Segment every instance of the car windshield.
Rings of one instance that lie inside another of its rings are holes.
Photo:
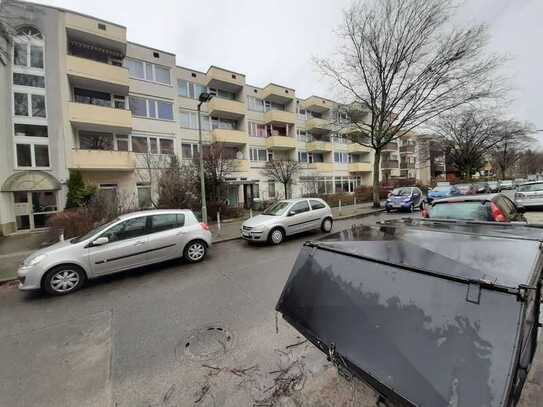
[[[391,193],[391,195],[396,196],[407,196],[411,195],[411,188],[395,188]]]
[[[449,192],[451,188],[450,186],[437,186],[431,190],[433,191],[431,192]]]
[[[534,184],[531,184],[519,185],[517,191],[520,192],[528,192],[543,191],[543,183],[538,183]]]
[[[84,241],[106,229],[108,227],[119,220],[117,217],[116,219],[101,225],[88,232],[87,234],[74,238],[69,241],[72,243],[80,243],[78,242]]]
[[[473,202],[438,203],[431,207],[430,212],[430,217],[440,219],[478,220],[486,221],[490,219],[488,207],[485,202],[475,201]]]
[[[285,209],[288,207],[289,203],[288,201],[280,201],[267,208],[263,213],[264,215],[279,216],[284,213]]]

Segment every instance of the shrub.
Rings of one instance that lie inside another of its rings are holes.
[[[51,240],[57,240],[61,233],[63,233],[66,239],[82,235],[90,231],[95,225],[95,220],[90,218],[84,209],[70,209],[52,215],[48,218],[47,225],[49,228],[48,234],[49,233]]]
[[[67,184],[68,188],[67,197],[66,208],[75,208],[83,206],[88,203],[91,197],[95,194],[96,190],[95,186],[87,186],[84,182],[80,171],[70,171],[70,175]]]

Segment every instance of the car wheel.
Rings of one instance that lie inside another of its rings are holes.
[[[206,255],[207,251],[207,246],[205,242],[201,240],[195,240],[188,243],[185,247],[184,252],[184,256],[183,256],[186,261],[190,263],[194,263],[202,261]]]
[[[269,243],[274,244],[272,245],[277,245],[281,244],[284,239],[284,233],[282,229],[280,228],[275,228],[270,231],[268,238]]]
[[[333,225],[333,221],[331,218],[328,218],[324,219],[321,225],[321,228],[322,232],[327,233],[331,232]]]
[[[49,295],[64,295],[72,293],[82,287],[86,279],[86,274],[82,269],[74,265],[62,265],[54,268],[47,272],[42,281],[42,287]]]

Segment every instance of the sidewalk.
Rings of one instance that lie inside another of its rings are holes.
[[[27,256],[33,252],[47,245],[46,240],[47,234],[43,232],[25,234],[16,234],[6,237],[0,237],[0,283],[16,279],[16,271],[18,267]],[[240,238],[240,229],[241,225],[246,218],[222,222],[220,229],[216,223],[210,223],[210,229],[213,235],[214,243],[219,243]],[[363,204],[351,205],[342,207],[341,211],[337,208],[332,208],[333,215],[336,220],[364,216],[381,211],[383,209],[373,210],[371,203],[361,203]],[[253,216],[257,215],[256,211]]]

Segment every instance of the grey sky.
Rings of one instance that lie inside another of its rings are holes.
[[[311,61],[312,55],[325,56],[332,52],[336,39],[332,31],[341,23],[342,11],[351,0],[270,0],[265,2],[257,0],[205,0],[193,1],[157,0],[153,2],[122,0],[43,0],[42,3],[74,10],[125,25],[128,29],[128,40],[176,53],[178,65],[204,71],[212,64],[247,74],[248,83],[259,86],[274,82],[295,88],[299,98],[314,94],[333,97],[334,93],[330,86],[317,71]],[[485,22],[490,25],[492,37],[491,48],[512,58],[507,70],[513,81],[515,102],[507,110],[518,120],[531,122],[543,129],[543,104],[540,99],[543,88],[543,55],[541,51],[543,39],[543,0],[466,0],[458,18],[463,22]]]

